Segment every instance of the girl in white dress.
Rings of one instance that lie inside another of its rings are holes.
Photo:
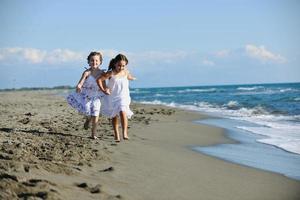
[[[129,107],[131,100],[129,92],[129,80],[136,80],[129,72],[126,67],[128,63],[128,59],[123,54],[118,54],[115,58],[110,61],[109,68],[107,73],[101,75],[97,82],[100,89],[103,92],[107,95],[103,99],[103,105],[101,108],[101,113],[106,116],[112,119],[112,123],[114,131],[115,141],[120,143],[120,139],[118,123],[118,116],[120,116],[122,128],[123,140],[129,140],[128,133],[128,122],[127,118],[130,118],[133,114]],[[102,83],[109,78],[108,82],[107,87]]]
[[[67,96],[67,102],[74,108],[82,114],[86,115],[86,120],[84,124],[84,129],[88,130],[90,122],[92,122],[92,126],[91,135],[92,139],[97,139],[96,134],[95,136],[100,111],[101,103],[100,99],[105,95],[100,91],[96,81],[101,75],[101,74],[105,72],[98,67],[102,64],[102,56],[100,52],[91,52],[87,58],[90,68],[84,71],[76,87],[76,91]]]

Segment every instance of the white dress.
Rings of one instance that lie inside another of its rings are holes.
[[[126,112],[127,118],[131,118],[133,114],[129,107],[131,100],[129,90],[129,82],[127,78],[127,76],[119,77],[114,75],[113,74],[109,80],[107,87],[110,89],[111,94],[104,97],[102,102],[101,113],[106,116],[110,118],[112,118],[118,115],[119,115],[120,111]]]
[[[82,89],[80,93],[74,92],[73,92],[67,96],[67,102],[74,108],[79,112],[87,116],[99,116],[100,112],[101,103],[101,99],[105,94],[101,91],[100,91],[98,86],[96,82],[96,78],[94,76],[90,75],[89,75],[84,82]]]

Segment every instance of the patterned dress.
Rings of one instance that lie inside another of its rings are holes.
[[[101,91],[100,91],[98,86],[96,82],[96,78],[94,76],[90,75],[86,78],[82,88],[81,93],[73,92],[67,96],[67,100],[68,104],[72,106],[74,108],[79,112],[87,116],[99,116],[100,112],[101,103],[101,99],[104,95],[105,94]]]

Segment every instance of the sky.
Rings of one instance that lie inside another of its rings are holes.
[[[87,65],[86,58],[91,51],[101,51],[104,57],[104,62],[100,67],[106,69],[110,59],[120,53],[125,54],[129,60],[128,69],[138,80],[131,82],[131,87],[160,87],[266,83],[300,82],[300,1],[296,0],[166,0],[150,0],[146,1],[134,0],[112,0],[108,1],[96,0],[55,0],[51,1],[41,0],[0,0],[0,89],[9,88],[34,87],[50,87],[64,85],[75,86]]]

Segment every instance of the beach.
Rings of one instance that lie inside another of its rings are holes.
[[[84,117],[80,115],[67,104],[64,97],[57,95],[58,91],[32,91],[0,92],[0,142],[1,146],[0,157],[0,199],[28,199],[32,198],[49,199],[129,199],[133,200],[146,199],[226,199],[231,200],[238,199],[265,200],[300,199],[300,182],[275,173],[260,170],[235,164],[202,154],[192,150],[192,146],[207,146],[223,143],[234,143],[236,142],[226,137],[223,129],[206,125],[193,123],[193,121],[210,117],[199,113],[157,105],[133,104],[132,109],[135,114],[129,121],[129,141],[114,142],[112,128],[108,119],[101,117],[97,133],[98,140],[89,139],[90,130],[83,130]]]

